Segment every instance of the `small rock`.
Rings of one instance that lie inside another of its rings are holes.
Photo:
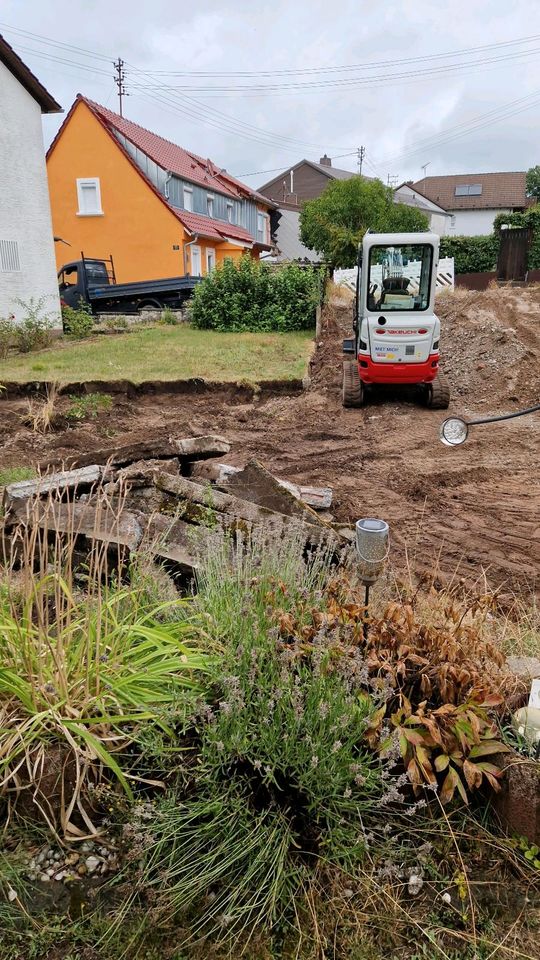
[[[452,901],[451,896],[449,892],[445,892],[444,894],[443,892],[441,899],[447,904],[451,904]]]
[[[55,874],[54,875],[54,880],[57,881],[62,881],[66,876],[68,871],[62,870]]]
[[[50,878],[48,877],[46,873],[42,873],[41,875],[40,873],[39,880],[42,882],[49,882]]]
[[[413,873],[410,877],[408,883],[408,890],[409,894],[413,895],[417,895],[423,887],[423,879],[418,875]]]
[[[17,898],[17,893],[13,888],[9,888],[7,892],[7,897],[9,902],[14,902]]]
[[[52,878],[55,872],[55,868],[53,867],[48,867],[45,872],[49,878]]]
[[[92,873],[96,871],[96,870],[100,865],[100,860],[95,856],[89,856],[85,861],[85,863],[88,873]]]
[[[84,865],[86,864],[80,864],[77,868],[77,873],[81,876],[82,876],[86,875],[88,871],[86,866]]]
[[[79,860],[79,854],[77,853],[71,853],[66,857],[65,862],[64,860],[65,865],[70,866],[76,864]]]

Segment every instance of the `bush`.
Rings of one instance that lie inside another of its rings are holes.
[[[92,335],[94,324],[94,320],[89,305],[85,304],[81,302],[80,307],[76,309],[67,305],[62,307],[62,314],[63,326],[65,334],[71,338],[76,339],[84,339]]]
[[[165,307],[162,311],[158,320],[158,324],[163,325],[178,325],[178,318],[176,313],[169,307]]]
[[[15,341],[15,326],[14,321],[10,318],[0,318],[0,359],[6,359],[9,353],[10,348]]]
[[[440,257],[454,257],[455,274],[491,271],[495,269],[497,260],[499,245],[498,236],[492,235],[486,236],[445,236],[440,239]]]
[[[315,307],[320,300],[318,271],[304,270],[294,264],[275,269],[248,256],[244,256],[238,263],[228,259],[196,286],[191,303],[191,317],[193,326],[202,329],[212,329],[224,331],[287,331],[309,329],[315,325]]]
[[[26,312],[22,320],[14,325],[15,338],[18,349],[21,353],[27,353],[50,346],[52,339],[52,329],[51,314],[45,312],[46,297],[38,299],[32,298],[27,301],[20,300],[16,301]]]

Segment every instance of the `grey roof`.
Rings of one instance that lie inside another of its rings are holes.
[[[307,160],[301,161],[307,163],[321,172],[334,179],[342,180],[346,180],[358,175],[356,171],[350,171],[341,169]],[[364,179],[370,179],[365,177],[364,177]]]
[[[22,60],[1,34],[0,37],[0,60],[39,104],[42,113],[54,113],[63,112],[62,108]]]

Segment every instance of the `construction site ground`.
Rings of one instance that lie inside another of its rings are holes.
[[[509,412],[540,402],[540,287],[462,291],[440,296],[437,309],[441,318],[443,366],[452,386],[450,411],[429,411],[418,404],[415,392],[381,390],[363,410],[343,409],[341,402],[341,339],[351,333],[351,302],[333,297],[323,313],[322,331],[313,351],[310,387],[298,395],[269,395],[226,386],[197,394],[162,393],[135,397],[115,396],[112,409],[75,426],[62,426],[43,435],[23,424],[27,399],[5,399],[0,402],[0,469],[62,461],[117,443],[212,433],[224,435],[233,445],[226,461],[239,466],[254,456],[278,477],[300,483],[334,488],[333,515],[340,521],[353,521],[361,516],[381,516],[390,523],[395,565],[477,580],[484,570],[488,583],[507,591],[534,593],[540,589],[540,413],[471,430],[468,441],[460,448],[445,448],[438,439],[441,421],[451,413],[469,418]],[[70,404],[68,397],[59,397],[59,413]]]

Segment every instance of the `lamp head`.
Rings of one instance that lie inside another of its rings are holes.
[[[468,436],[468,424],[462,418],[453,417],[445,420],[442,424],[440,430],[440,439],[445,445],[452,446],[460,445],[465,442]]]
[[[388,554],[389,526],[384,520],[369,518],[362,518],[356,522],[356,548],[359,560],[360,576],[364,584],[370,584],[375,582],[382,572]]]

